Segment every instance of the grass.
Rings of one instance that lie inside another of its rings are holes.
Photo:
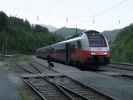
[[[18,94],[19,94],[22,100],[34,100],[33,96],[32,95],[28,89],[24,87],[23,88],[19,88],[18,90]]]
[[[19,54],[15,54],[15,55],[8,57],[4,56],[6,57],[1,57],[0,55],[1,60],[0,61],[1,65],[0,63],[0,68],[8,71],[14,72],[15,71],[17,66],[16,65],[17,63],[30,62],[32,61],[32,59],[31,55],[25,55]]]

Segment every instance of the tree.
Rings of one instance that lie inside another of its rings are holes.
[[[6,50],[5,51],[7,42],[6,34],[5,34],[7,29],[8,23],[8,18],[6,14],[2,11],[0,11],[0,33],[2,37],[1,38],[1,43],[2,47],[1,45],[2,53],[5,54]]]
[[[0,50],[3,55],[8,54],[13,52],[26,53],[33,53],[36,49],[41,47],[44,46],[51,44],[60,40],[60,36],[57,36],[49,32],[47,28],[43,26],[39,25],[35,25],[31,26],[31,24],[26,20],[12,16],[8,17],[4,12],[0,11]]]
[[[35,25],[35,27],[33,27],[34,32],[47,32],[48,33],[49,32],[48,29],[40,25]]]
[[[7,18],[8,18],[6,14],[4,12],[0,11],[0,32],[4,30],[6,30],[8,22]]]

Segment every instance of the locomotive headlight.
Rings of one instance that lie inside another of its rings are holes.
[[[105,55],[107,55],[107,52],[104,52]]]
[[[95,52],[91,52],[91,55],[96,55],[96,53]]]

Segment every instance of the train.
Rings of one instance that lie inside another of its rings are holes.
[[[40,48],[36,50],[36,56],[40,58],[47,59],[49,57],[52,59],[50,60],[61,62],[66,64],[75,65],[81,68],[91,68],[92,65],[96,65],[92,67],[97,68],[101,65],[106,65],[110,63],[110,57],[111,55],[109,45],[107,40],[100,32],[93,30],[87,30],[89,31],[82,32],[76,37],[62,41],[51,45]]]

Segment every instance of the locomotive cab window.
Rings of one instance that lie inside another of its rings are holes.
[[[95,32],[91,32],[93,33],[88,33],[87,35],[89,43],[89,46],[92,47],[106,47],[107,46],[104,36],[102,34]]]

